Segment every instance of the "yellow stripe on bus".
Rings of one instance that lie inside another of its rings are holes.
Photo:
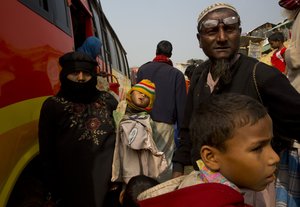
[[[40,110],[42,104],[47,97],[37,97],[39,98],[30,99],[13,104],[7,106],[0,109],[0,114],[1,120],[0,129],[0,134],[2,134],[10,130],[27,123],[38,119],[39,118]]]
[[[39,151],[39,147],[37,141],[36,144],[31,147],[21,158],[16,164],[14,167],[14,168],[9,176],[6,181],[3,187],[0,192],[0,206],[6,206],[6,204],[9,198],[9,196],[16,181],[19,176],[20,172],[22,172],[22,171],[26,165],[31,159],[37,155]]]

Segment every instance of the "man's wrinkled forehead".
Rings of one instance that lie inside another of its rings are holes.
[[[224,3],[216,3],[212,5],[211,5],[202,11],[199,16],[197,22],[199,26],[199,23],[203,20],[206,15],[214,11],[222,9],[227,9],[233,11],[233,13],[237,14],[238,16],[238,13],[236,9],[232,6],[228,4]]]

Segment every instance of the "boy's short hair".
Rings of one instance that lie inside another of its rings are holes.
[[[193,145],[194,150],[199,150],[204,145],[208,145],[216,148],[222,151],[226,151],[225,142],[233,137],[236,129],[240,128],[249,124],[252,125],[256,123],[260,119],[264,117],[268,114],[266,108],[259,102],[251,97],[239,94],[229,93],[224,94],[216,95],[211,96],[206,102],[201,103],[199,107],[195,112],[192,117],[190,125],[190,132],[191,138]]]
[[[131,178],[128,183],[125,190],[123,200],[123,207],[136,207],[140,206],[137,203],[137,198],[139,194],[148,189],[155,186],[155,185],[159,184],[159,182],[153,178],[143,175],[138,175]]]
[[[284,39],[284,34],[281,32],[276,32],[272,33],[268,38],[268,41],[277,41],[284,42],[285,38]]]

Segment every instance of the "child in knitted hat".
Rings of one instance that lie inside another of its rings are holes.
[[[167,164],[164,153],[159,151],[153,139],[152,128],[152,120],[148,114],[152,109],[155,98],[155,84],[150,81],[151,80],[144,79],[132,87],[127,94],[126,101],[120,102],[119,106],[123,105],[118,109],[123,108],[123,113],[117,110],[114,115],[117,127],[117,134],[114,155],[112,170],[112,181],[120,181],[126,184],[128,183],[129,179],[137,175],[144,175],[157,179],[160,174],[166,170]],[[117,118],[116,113],[119,113]],[[124,105],[126,102],[126,108]]]
[[[149,113],[152,109],[155,98],[155,84],[149,80],[147,79],[143,79],[143,80],[136,84],[130,89],[126,95],[126,100],[124,100],[120,101],[116,110],[115,110],[113,114],[116,125],[119,125],[119,123],[123,118],[125,114],[129,115],[138,113],[143,112]]]
[[[128,105],[127,106],[128,111],[135,112],[140,112],[144,111],[149,112],[152,110],[154,99],[155,101],[155,84],[150,81],[151,80],[144,79],[132,87],[128,93],[127,92],[126,100]]]

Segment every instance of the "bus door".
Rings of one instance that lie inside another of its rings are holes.
[[[75,50],[82,45],[85,40],[88,36],[92,36],[94,35],[92,23],[92,14],[90,11],[89,6],[86,1],[82,0],[71,0],[73,1],[69,1],[72,22],[73,34]]]
[[[77,50],[89,36],[94,36],[100,39],[103,45],[104,43],[101,37],[102,36],[101,32],[102,32],[100,20],[100,15],[99,5],[94,1],[87,2],[86,0],[70,0],[71,19],[72,17],[73,32],[75,48],[73,49]],[[98,57],[97,60],[99,66],[97,72],[107,72],[106,65],[104,62],[102,57]],[[103,46],[98,54],[103,54]]]

